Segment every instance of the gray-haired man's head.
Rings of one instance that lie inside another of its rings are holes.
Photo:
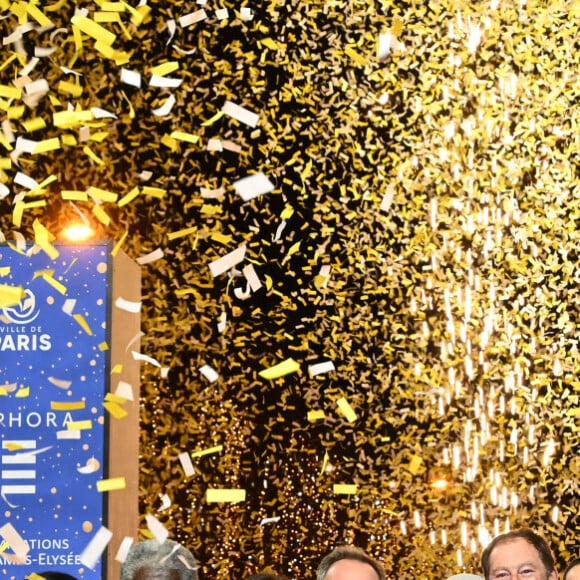
[[[120,580],[198,580],[197,563],[190,551],[182,545],[172,540],[165,540],[162,544],[155,539],[151,539],[134,544],[130,549],[121,567]]]

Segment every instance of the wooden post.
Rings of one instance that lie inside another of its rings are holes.
[[[137,540],[139,521],[139,420],[140,370],[139,361],[133,358],[132,351],[139,351],[139,341],[131,342],[139,335],[141,318],[139,313],[132,313],[114,306],[118,297],[133,302],[141,302],[141,267],[120,250],[113,259],[111,313],[111,334],[110,357],[111,371],[118,365],[123,365],[120,374],[110,374],[110,392],[115,393],[120,381],[131,385],[134,399],[122,405],[129,415],[119,419],[108,417],[108,478],[125,477],[126,489],[108,492],[106,500],[106,525],[113,534],[106,556],[106,579],[117,580],[120,576],[120,563],[115,560],[115,556],[124,537],[129,536]]]

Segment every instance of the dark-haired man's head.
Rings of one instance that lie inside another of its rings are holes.
[[[320,563],[317,572],[317,580],[385,580],[385,574],[381,565],[361,549],[357,547],[349,545],[337,547],[324,557]]]
[[[563,576],[563,580],[580,580],[580,558],[577,558],[570,561],[567,565],[564,571]]]
[[[264,571],[266,572],[255,573],[245,580],[289,580],[289,578],[283,575],[279,575],[273,572]]]

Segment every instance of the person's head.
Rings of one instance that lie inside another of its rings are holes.
[[[245,580],[290,580],[285,576],[276,574],[272,572],[265,571],[251,575]]]
[[[580,580],[580,558],[577,558],[570,561],[566,567],[563,574],[563,580]]]
[[[318,567],[317,574],[317,580],[385,580],[385,574],[381,565],[375,560],[358,547],[347,545],[337,547],[323,558]]]
[[[522,528],[496,536],[483,551],[481,561],[484,573],[485,580],[557,580],[557,573],[555,565],[555,560],[550,547],[544,538],[529,528]]]
[[[190,551],[180,544],[171,540],[166,540],[160,544],[155,538],[134,544],[130,549],[121,567],[120,580],[198,580],[197,563]]]
[[[41,577],[45,580],[77,580],[76,577],[64,572],[56,571],[43,571],[34,573],[34,576],[28,576],[27,578],[33,577],[34,578]]]

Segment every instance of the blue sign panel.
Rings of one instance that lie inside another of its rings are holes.
[[[102,578],[101,562],[90,571],[80,563],[80,555],[95,534],[105,522],[103,494],[97,492],[97,482],[106,477],[106,429],[103,402],[108,387],[109,365],[107,346],[108,342],[110,255],[109,244],[87,246],[57,246],[60,255],[53,260],[43,251],[23,254],[7,246],[0,246],[0,283],[4,288],[21,286],[25,294],[19,305],[0,308],[0,481],[1,496],[0,528],[14,529],[29,547],[25,564],[13,564],[8,556],[13,549],[0,538],[0,577],[20,579],[31,573],[58,569],[79,578]]]

